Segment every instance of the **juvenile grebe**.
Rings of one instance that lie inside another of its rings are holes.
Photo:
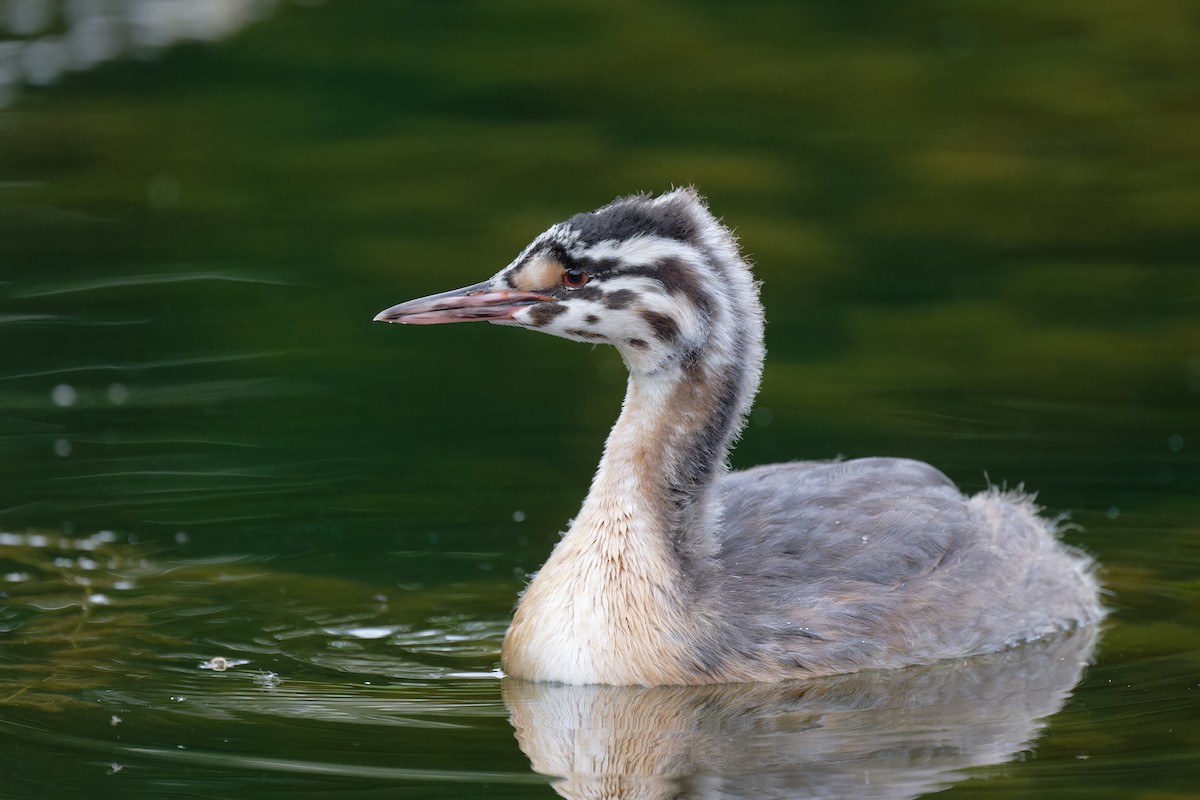
[[[617,347],[630,373],[626,397],[582,509],[521,598],[502,647],[502,669],[511,676],[537,681],[654,685],[765,681],[925,663],[989,652],[1101,619],[1092,561],[1058,542],[1053,524],[1038,516],[1029,496],[992,489],[967,498],[939,470],[918,461],[888,458],[778,464],[730,473],[725,459],[759,387],[763,357],[763,314],[756,283],[733,238],[693,190],[683,188],[658,197],[631,196],[555,225],[535,239],[510,265],[482,283],[396,305],[374,317],[379,321],[426,324],[484,320]]]

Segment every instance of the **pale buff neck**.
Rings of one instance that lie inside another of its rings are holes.
[[[647,684],[694,682],[684,644],[700,634],[693,589],[697,579],[694,539],[676,526],[681,514],[672,497],[670,473],[675,469],[670,443],[687,432],[687,425],[676,421],[694,419],[694,415],[676,415],[671,408],[679,392],[677,382],[631,379],[622,414],[610,434],[601,463],[578,516],[524,593],[504,642],[501,664],[507,673],[520,678],[578,683]]]
[[[698,577],[704,561],[715,552],[720,512],[712,497],[712,487],[727,472],[726,459],[730,434],[712,433],[720,415],[732,413],[715,407],[726,394],[717,381],[707,380],[699,371],[665,370],[651,375],[632,373],[621,413],[606,442],[604,453],[586,500],[566,539],[583,538],[594,548],[634,548],[642,559],[650,558],[656,571],[669,567],[679,578]],[[626,566],[638,570],[637,561]]]

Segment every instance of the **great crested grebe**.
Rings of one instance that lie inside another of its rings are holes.
[[[395,305],[374,317],[383,322],[430,324],[483,320],[616,347],[630,372],[626,397],[581,511],[522,595],[502,648],[502,669],[512,677],[577,684],[657,685],[768,681],[925,663],[994,651],[1102,619],[1091,559],[1059,543],[1055,530],[1025,495],[991,489],[967,498],[937,468],[897,457],[787,463],[730,473],[726,459],[761,382],[764,320],[757,285],[732,236],[691,188],[658,196],[630,196],[553,226],[535,239],[511,264],[483,283]]]

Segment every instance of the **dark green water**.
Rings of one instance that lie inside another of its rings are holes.
[[[0,369],[0,797],[426,797],[679,796],[910,797],[948,788],[947,796],[1191,798],[1200,777],[1200,21],[1192,2],[766,3],[338,2],[286,5],[211,39],[153,49],[146,9],[111,1],[114,59],[47,78],[44,46],[72,41],[67,5],[7,0],[0,9]],[[578,508],[625,385],[615,353],[487,325],[405,330],[369,321],[393,302],[486,278],[550,223],[624,193],[695,183],[753,256],[770,319],[765,386],[733,465],[833,456],[906,455],[932,461],[967,489],[1022,482],[1080,526],[1067,537],[1099,557],[1113,612],[1099,645],[1080,637],[965,664],[785,687],[634,691],[520,687],[499,680],[498,647],[515,595]],[[216,656],[247,663],[202,670]]]

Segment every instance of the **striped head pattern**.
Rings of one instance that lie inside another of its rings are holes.
[[[514,261],[485,282],[403,303],[377,314],[378,321],[417,324],[480,321],[523,327],[578,341],[616,346],[632,374],[664,377],[683,372],[691,379],[718,380],[734,391],[730,400],[737,416],[744,414],[759,383],[763,353],[763,314],[756,283],[730,231],[713,216],[695,190],[684,187],[659,196],[632,195],[554,225],[533,240]]]
[[[737,359],[743,366],[761,361],[762,312],[756,286],[730,232],[716,220],[693,189],[680,189],[656,198],[640,195],[622,198],[594,211],[578,214],[542,233],[510,264],[486,283],[492,291],[512,290],[546,297],[548,301],[532,303],[496,323],[525,327],[582,342],[610,344],[618,348],[631,371],[649,373],[672,368],[691,368],[701,361]]]

